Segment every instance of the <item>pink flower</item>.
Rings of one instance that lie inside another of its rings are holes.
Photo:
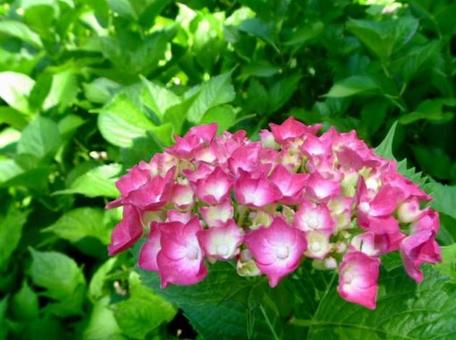
[[[263,273],[268,277],[270,286],[275,287],[282,278],[297,268],[303,255],[303,253],[306,249],[306,240],[303,232],[295,228],[291,227],[280,217],[276,217],[268,228],[260,228],[247,234],[245,238],[245,243],[252,254],[259,269]]]
[[[374,257],[370,257],[363,253],[358,251],[352,251],[345,254],[345,255],[339,269],[339,284],[337,289],[341,297],[346,300],[353,303],[359,304],[370,309],[375,309],[376,305],[378,286],[377,282],[379,275],[379,270],[380,260]]]
[[[435,235],[434,231],[424,229],[403,239],[400,245],[400,250],[406,271],[410,277],[419,283],[423,280],[423,274],[420,268],[423,263],[429,263],[433,264],[441,261],[441,254],[439,246],[435,239]]]
[[[264,177],[252,178],[247,172],[241,172],[241,173],[235,184],[234,189],[236,198],[239,203],[245,205],[256,208],[260,208],[274,203],[282,198],[282,195],[279,189],[270,181]]]
[[[331,148],[331,143],[332,141],[328,139],[322,139],[325,137],[319,137],[312,135],[307,135],[301,148],[307,155],[312,156],[319,156],[328,155]]]
[[[419,201],[416,197],[412,197],[400,204],[397,210],[397,215],[399,220],[403,223],[410,223],[415,221],[420,217],[423,212],[420,208]]]
[[[172,191],[174,172],[174,168],[171,168],[165,176],[166,177],[156,176],[137,189],[130,192],[124,200],[124,203],[132,205],[145,210],[157,210],[163,207],[169,201]]]
[[[161,248],[160,239],[160,231],[158,226],[155,222],[151,226],[151,230],[148,238],[141,248],[139,255],[138,263],[139,267],[145,270],[158,272],[159,270],[157,262],[157,255]]]
[[[243,241],[244,231],[235,224],[234,220],[230,220],[223,225],[199,231],[197,235],[201,246],[207,256],[219,260],[227,260],[233,258],[238,253],[239,247]]]
[[[217,131],[217,124],[210,124],[206,125],[196,126],[190,129],[184,137],[176,136],[176,143],[171,147],[166,151],[178,157],[186,158],[190,158],[194,156],[194,154],[209,144],[214,138]]]
[[[169,210],[167,213],[167,217],[166,222],[180,222],[184,224],[185,224],[191,220],[192,216],[190,211],[182,212],[181,212],[174,210]]]
[[[195,126],[191,128],[190,129],[185,136],[186,137],[196,137],[201,144],[208,144],[212,142],[216,135],[218,127],[216,123],[211,123],[211,124]]]
[[[298,121],[292,117],[288,117],[281,125],[271,123],[270,128],[275,139],[279,143],[283,143],[288,140],[302,137],[305,135],[310,134],[314,135],[321,129],[321,125],[308,126]]]
[[[424,230],[428,230],[433,231],[435,235],[437,234],[440,228],[440,224],[439,215],[436,211],[430,209],[426,209],[420,216],[420,218],[411,225],[411,229],[412,233]]]
[[[283,197],[282,196],[281,202],[288,204],[294,204],[299,203],[302,199],[302,190],[306,183],[307,178],[307,174],[298,174],[289,172],[283,165],[277,165],[270,177],[271,182],[274,183],[281,192]]]
[[[226,174],[220,167],[216,167],[206,178],[198,180],[196,184],[196,193],[199,198],[203,201],[210,204],[218,204],[226,200],[230,193],[231,188],[233,181],[231,177]]]
[[[123,217],[119,224],[117,224],[112,233],[111,238],[111,243],[108,247],[108,251],[110,256],[117,254],[129,248],[135,244],[138,239],[142,236],[143,231],[143,227],[140,214],[137,208],[129,205],[125,205],[123,209]]]
[[[327,207],[324,203],[318,205],[307,201],[304,201],[300,206],[295,215],[294,220],[294,227],[306,232],[317,231],[325,233],[330,235],[334,231],[335,223],[331,216],[329,211]]]
[[[201,207],[200,210],[201,215],[206,223],[210,227],[217,227],[225,224],[229,219],[233,218],[234,214],[234,209],[230,201],[226,199],[226,201],[219,205],[209,206],[205,207]]]
[[[194,194],[192,189],[189,184],[175,184],[173,189],[171,198],[171,202],[181,209],[188,209],[192,207],[194,203]]]
[[[306,184],[308,194],[311,197],[318,200],[328,200],[339,195],[341,186],[340,187],[340,182],[334,179],[328,178],[324,178],[322,175],[315,171],[310,175]]]
[[[159,224],[161,236],[160,240],[161,248],[158,254],[157,260],[162,286],[164,289],[169,283],[180,285],[189,285],[197,283],[204,279],[207,274],[207,270],[204,264],[204,254],[198,242],[197,233],[202,229],[199,220],[195,217],[186,224],[178,222],[171,222]]]

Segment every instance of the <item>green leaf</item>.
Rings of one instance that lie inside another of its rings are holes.
[[[375,148],[375,152],[379,155],[383,157],[392,160],[396,159],[395,158],[393,152],[393,147],[394,137],[396,130],[397,126],[397,122],[394,122],[385,138],[383,140],[380,145],[379,145]]]
[[[147,136],[146,135],[147,130],[152,131],[155,126],[152,122],[132,101],[126,94],[120,93],[113,98],[113,100],[103,107],[98,117],[98,126],[103,137],[109,142],[117,146],[124,147],[131,147],[134,139]]]
[[[30,113],[28,100],[28,96],[32,89],[35,83],[33,79],[26,75],[21,73],[6,71],[8,72],[0,72],[0,98],[4,100],[10,106],[20,112],[28,114]]]
[[[248,280],[237,275],[232,267],[228,264],[219,262],[212,266],[205,280],[194,286],[170,286],[165,289],[161,289],[159,279],[156,273],[140,271],[141,277],[145,284],[153,289],[157,293],[182,309],[192,325],[200,335],[207,339],[226,338],[247,338],[248,330],[248,317],[250,310],[248,304],[249,297],[256,287]],[[263,317],[257,317],[253,331],[257,337],[269,338],[271,334],[263,322]]]
[[[8,305],[8,295],[1,300],[0,301],[0,340],[3,340],[7,339],[8,331],[8,327],[6,317],[6,313]]]
[[[79,90],[77,78],[77,73],[75,69],[71,67],[66,67],[66,69],[53,75],[50,90],[43,103],[43,109],[48,110],[56,106],[58,106],[59,111],[61,111],[68,107],[72,105],[76,102],[76,97]]]
[[[456,107],[456,100],[452,99],[439,98],[437,99],[432,99],[421,102],[415,110],[415,111],[404,115],[400,118],[399,122],[404,125],[413,123],[420,120],[427,120],[433,122],[439,123],[443,123],[451,121],[454,117],[454,113],[449,110],[444,109],[447,107]]]
[[[108,260],[100,266],[92,277],[89,286],[89,297],[93,303],[94,302],[100,299],[105,295],[104,288],[106,278],[109,273],[114,267],[117,261],[117,257],[115,257]]]
[[[94,304],[89,317],[87,324],[84,328],[82,338],[89,340],[103,340],[108,339],[117,340],[121,340],[125,339],[122,335],[119,327],[114,316],[113,310],[109,304],[109,297],[105,297]]]
[[[85,279],[82,271],[72,259],[65,255],[54,251],[46,252],[41,252],[30,248],[32,259],[30,270],[30,276],[35,284],[45,289],[44,295],[56,301],[46,307],[53,314],[65,316],[78,314],[81,312],[85,291]]]
[[[13,315],[16,320],[30,320],[38,318],[39,314],[39,308],[38,297],[36,293],[29,287],[28,282],[24,280],[21,288],[13,297],[11,302]]]
[[[8,210],[5,216],[2,216],[0,220],[0,272],[3,272],[7,266],[10,259],[14,251],[18,245],[22,235],[22,230],[27,218],[28,213],[20,211],[15,208],[12,205]]]
[[[42,43],[40,37],[28,27],[24,24],[18,21],[12,20],[4,20],[0,22],[0,33],[7,35],[12,36],[21,40],[35,47],[40,48],[42,47]]]
[[[340,98],[363,94],[372,94],[378,92],[380,88],[376,81],[372,78],[368,76],[352,76],[337,82],[333,85],[329,91],[325,96],[330,97],[336,98]]]
[[[453,245],[445,246],[441,247],[442,255],[442,262],[438,264],[435,265],[435,269],[436,268],[444,274],[451,278],[452,282],[456,285],[456,244],[451,244]]]
[[[103,165],[92,169],[78,177],[74,180],[68,189],[54,192],[55,195],[60,194],[81,194],[88,197],[102,197],[113,198],[117,197],[119,193],[115,186],[115,182],[120,174],[122,168],[120,164],[113,163],[108,165]]]
[[[396,270],[389,273],[383,272],[380,281],[381,287],[376,310],[372,311],[356,305],[345,302],[338,296],[335,287],[330,287],[327,293],[320,302],[319,307],[313,318],[309,320],[294,321],[293,322],[309,329],[308,339],[331,339],[335,338],[350,339],[427,339],[448,338],[456,332],[456,315],[453,311],[456,307],[456,286],[449,282],[447,277],[439,274],[436,270],[428,268],[425,271],[425,279],[422,284],[418,285],[405,275],[403,270]]]
[[[53,121],[44,117],[38,116],[25,128],[19,141],[17,147],[18,154],[27,154],[32,155],[40,159],[51,155],[58,149],[60,142],[60,136],[57,124]]]
[[[58,237],[62,238],[71,242],[76,242],[86,237],[93,237],[99,240],[104,244],[108,244],[110,240],[111,227],[104,224],[104,211],[96,208],[82,207],[84,208],[77,208],[70,211],[61,216],[56,222],[43,230],[43,231],[55,233]]]
[[[439,183],[431,179],[429,183],[425,188],[429,191],[433,198],[431,204],[433,208],[440,212],[452,217],[452,218],[456,219],[456,186],[451,186]]]
[[[109,7],[110,7],[112,11],[118,14],[119,16],[128,18],[132,19],[136,19],[137,15],[134,9],[129,0],[108,0]]]
[[[89,83],[83,85],[85,95],[88,100],[94,103],[100,104],[104,104],[109,101],[120,88],[119,84],[107,78],[98,78]]]
[[[181,101],[179,97],[170,90],[156,83],[150,81],[143,77],[141,79],[145,86],[147,90],[148,96],[145,97],[146,101],[146,106],[147,104],[162,121],[166,111],[172,106],[179,104]]]
[[[215,77],[204,83],[194,95],[195,97],[187,112],[187,119],[191,122],[196,124],[200,122],[206,112],[213,107],[230,102],[235,99],[235,93],[234,88],[231,83],[231,72],[228,72]]]
[[[147,334],[164,322],[172,320],[176,312],[172,305],[162,298],[156,295],[148,288],[143,286],[136,273],[132,273],[129,278],[130,290],[130,298],[114,305],[114,315],[118,324],[124,333],[128,336],[137,339],[144,339]]]
[[[236,120],[236,112],[234,108],[230,105],[221,105],[211,109],[205,114],[200,123],[202,124],[217,123],[218,125],[218,133],[221,133],[227,130],[235,124]]]
[[[445,180],[450,178],[450,171],[452,162],[450,158],[442,149],[438,148],[416,145],[411,147],[415,156],[415,157],[423,171],[437,179],[441,179]]]
[[[270,113],[278,110],[290,99],[297,89],[301,79],[301,74],[295,72],[295,74],[288,76],[282,78],[274,82],[269,91],[269,98],[270,107],[268,110]]]

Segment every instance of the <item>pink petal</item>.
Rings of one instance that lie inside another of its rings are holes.
[[[300,206],[298,210],[295,215],[294,222],[294,227],[306,232],[313,231],[318,231],[330,234],[334,231],[335,226],[335,222],[331,216],[326,204],[322,203],[318,205],[305,201]]]
[[[244,231],[236,225],[233,219],[221,226],[215,227],[199,231],[197,236],[200,244],[207,256],[220,260],[227,260],[233,258],[238,252],[238,248],[243,241]]]
[[[283,165],[277,165],[270,177],[271,182],[274,183],[281,192],[283,196],[282,202],[289,204],[298,203],[302,200],[302,190],[305,186],[308,175],[306,174],[298,174],[289,172]]]
[[[209,174],[206,178],[198,180],[196,184],[196,193],[199,198],[205,202],[211,204],[218,204],[226,200],[230,193],[231,188],[233,181],[220,167],[216,167],[211,174]]]
[[[205,207],[201,207],[200,210],[201,215],[206,223],[210,227],[215,227],[223,225],[230,219],[234,217],[234,209],[230,201],[228,200],[219,205],[209,206]]]
[[[435,235],[433,231],[429,230],[422,230],[403,239],[400,245],[400,250],[402,258],[404,262],[405,268],[409,276],[419,283],[423,280],[423,274],[420,269],[421,265],[424,263],[429,263],[433,264],[441,261],[441,254],[439,246],[435,239]]]
[[[152,225],[150,234],[147,240],[141,248],[139,255],[138,264],[140,268],[151,271],[157,271],[159,270],[157,262],[157,255],[161,248],[160,241],[160,230],[156,225]]]
[[[341,297],[346,300],[353,303],[359,304],[370,309],[375,309],[378,290],[378,286],[377,282],[379,274],[380,259],[374,257],[370,257],[363,253],[358,251],[351,251],[345,255],[339,269],[339,284],[337,289]]]
[[[237,180],[234,187],[236,199],[241,204],[257,208],[263,207],[273,203],[281,199],[282,195],[279,189],[270,181],[265,178],[253,178],[248,174],[242,171],[240,176]]]
[[[245,244],[252,254],[260,271],[268,277],[270,286],[274,288],[283,277],[297,269],[306,247],[306,240],[303,232],[295,228],[290,227],[282,218],[276,217],[268,228],[260,228],[249,233],[245,238]]]
[[[108,251],[110,256],[117,254],[129,248],[135,244],[137,240],[141,237],[143,232],[143,228],[141,220],[141,216],[139,212],[135,207],[129,205],[125,205],[123,209],[123,217],[120,223],[116,225],[112,233],[111,238],[111,243],[108,247]]]

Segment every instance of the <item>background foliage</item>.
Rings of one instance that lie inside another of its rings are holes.
[[[0,6],[0,337],[38,339],[81,338],[85,339],[164,338],[182,337],[227,338],[337,338],[452,339],[456,331],[456,246],[456,151],[455,116],[456,108],[456,4],[450,0],[423,0],[399,2],[391,0],[220,0],[194,0],[178,3],[167,0],[6,0]],[[172,142],[172,135],[183,133],[194,124],[216,121],[222,130],[244,128],[254,139],[260,129],[292,115],[308,123],[320,122],[345,130],[355,129],[370,145],[377,145],[386,138],[377,150],[387,157],[410,160],[399,163],[403,172],[435,195],[434,207],[440,211],[443,227],[438,239],[444,247],[444,263],[427,269],[425,282],[419,288],[405,276],[395,257],[385,257],[378,310],[372,312],[344,302],[334,292],[334,277],[304,266],[275,290],[268,289],[263,279],[247,280],[233,276],[229,265],[216,266],[206,281],[195,287],[173,287],[161,292],[154,274],[133,272],[134,256],[128,253],[109,260],[106,250],[112,228],[119,219],[119,211],[104,211],[104,205],[118,194],[114,186],[115,179],[139,159],[147,159]],[[189,318],[194,331],[186,323],[181,311]]]

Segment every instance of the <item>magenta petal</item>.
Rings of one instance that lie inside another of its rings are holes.
[[[337,290],[342,298],[353,303],[359,304],[370,309],[375,309],[378,290],[378,286],[377,282],[379,275],[380,260],[377,258],[368,256],[362,252],[356,251],[351,251],[345,255],[339,269],[339,282]]]
[[[157,255],[161,248],[160,241],[160,231],[157,226],[152,226],[152,229],[147,240],[141,248],[139,255],[138,264],[140,268],[151,271],[157,271],[159,270],[157,262]]]
[[[297,269],[304,252],[307,246],[304,233],[297,229],[289,226],[282,218],[276,217],[268,228],[260,228],[249,233],[245,238],[245,244],[252,254],[259,269],[263,273],[268,277],[270,286],[274,288],[283,277]]]
[[[112,233],[111,238],[111,243],[108,247],[108,251],[110,256],[112,256],[129,248],[135,244],[137,240],[141,237],[143,232],[143,228],[141,220],[141,216],[139,212],[135,207],[128,205],[124,206],[123,217],[120,223],[116,225],[116,226]]]
[[[236,182],[234,188],[237,201],[241,204],[253,207],[260,208],[276,202],[283,197],[277,186],[267,179],[263,177],[257,178],[253,178],[248,174],[242,171],[240,176]]]
[[[406,271],[409,275],[412,278],[419,283],[423,280],[423,274],[420,269],[421,265],[424,263],[429,263],[433,264],[441,261],[441,254],[439,246],[435,239],[435,235],[433,231],[429,230],[422,230],[403,239],[400,245],[400,250]]]
[[[188,285],[197,283],[204,279],[207,274],[207,270],[204,264],[204,254],[198,242],[197,233],[202,230],[199,220],[195,217],[186,224],[176,222],[164,223],[160,224],[161,240],[160,238],[161,248],[157,257],[157,262],[162,286],[165,287],[169,284]]]

